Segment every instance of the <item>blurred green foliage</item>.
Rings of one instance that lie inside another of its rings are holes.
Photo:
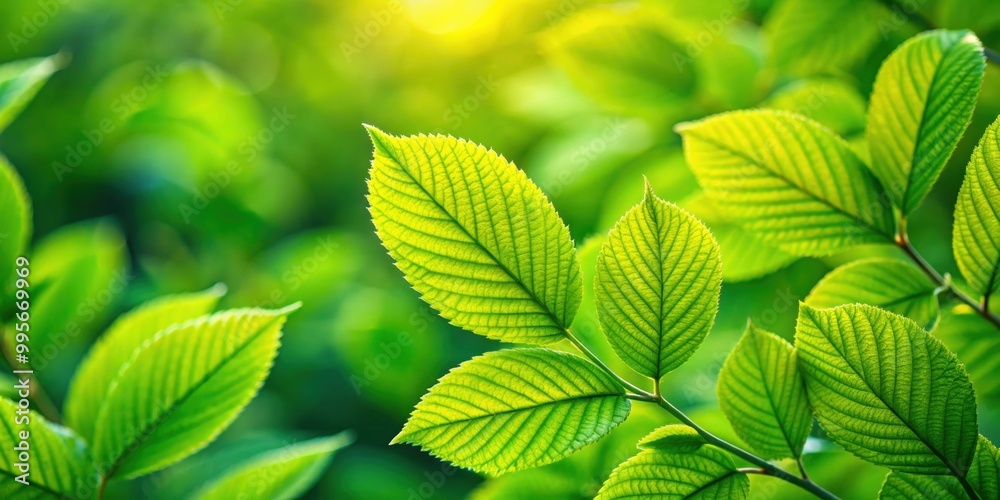
[[[172,498],[193,491],[218,474],[215,464],[305,438],[352,429],[358,441],[336,456],[311,496],[326,498],[448,498],[466,496],[482,480],[409,447],[387,447],[420,395],[453,365],[499,345],[448,326],[407,287],[374,236],[363,193],[372,150],[361,124],[370,122],[394,134],[446,132],[502,151],[543,188],[571,228],[585,261],[593,261],[602,236],[640,196],[644,174],[660,194],[703,217],[730,253],[755,256],[725,272],[721,315],[702,349],[664,382],[665,393],[714,432],[736,439],[714,402],[716,373],[748,319],[789,339],[798,303],[830,268],[860,256],[898,254],[870,247],[825,259],[793,259],[776,253],[715,214],[685,165],[673,123],[729,109],[763,106],[802,112],[849,138],[858,151],[864,150],[864,108],[880,63],[895,46],[927,25],[974,29],[987,47],[1000,47],[1000,10],[989,1],[930,0],[913,2],[790,0],[718,0],[615,3],[586,0],[404,0],[350,2],[235,0],[13,0],[0,3],[0,62],[59,54],[60,69],[0,137],[0,147],[23,179],[34,204],[33,274],[49,291],[32,306],[45,342],[54,345],[39,376],[59,403],[82,352],[117,313],[162,294],[202,290],[220,281],[230,288],[222,306],[281,306],[301,299],[305,307],[290,319],[275,368],[260,395],[220,439],[188,462],[136,482],[113,485],[110,495]],[[971,148],[1000,111],[1000,70],[990,65],[972,123],[935,190],[911,218],[924,221],[910,229],[915,244],[941,270],[956,271],[949,242],[952,209]],[[588,452],[549,467],[486,483],[476,496],[512,495],[536,481],[569,498],[591,494],[613,465],[635,452],[634,440],[661,423],[640,415]],[[883,471],[811,439],[806,464],[833,490],[872,497],[885,475]],[[597,328],[590,291],[574,326],[597,351],[618,363]],[[999,405],[984,399],[980,432],[994,440],[1000,438]],[[768,478],[753,477],[756,487],[790,499],[798,493]]]

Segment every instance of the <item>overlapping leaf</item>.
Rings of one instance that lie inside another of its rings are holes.
[[[637,442],[638,449],[651,449],[673,453],[691,453],[698,450],[705,444],[705,440],[696,430],[689,426],[680,424],[670,424],[658,428]]]
[[[810,401],[820,423],[831,438],[849,451],[867,461],[905,473],[965,475],[972,462],[978,434],[976,407],[972,386],[964,369],[953,354],[910,319],[867,305],[855,304],[820,310],[801,304],[796,335],[796,346]]]
[[[298,498],[311,487],[327,467],[335,452],[349,443],[351,439],[346,434],[324,438],[320,438],[291,445],[257,456],[235,467],[220,478],[208,484],[194,494],[193,498],[203,500],[222,500],[250,498],[262,498],[282,500]]]
[[[879,2],[851,0],[783,0],[769,13],[764,26],[768,37],[772,60],[777,66],[797,73],[814,74],[847,69],[865,57],[878,41],[881,34],[879,20],[887,18],[888,12]]]
[[[72,381],[65,405],[65,421],[88,442],[92,442],[101,401],[105,398],[112,383],[135,352],[167,327],[207,314],[213,309],[224,291],[224,287],[218,286],[204,292],[164,297],[150,302],[118,318],[103,336],[92,348],[80,366]]]
[[[828,255],[862,243],[891,243],[894,232],[891,210],[883,200],[880,186],[845,142],[815,122],[790,113],[767,110],[754,110],[720,114],[700,121],[678,125],[677,130],[684,138],[684,148],[687,159],[703,187],[722,210],[744,226],[793,255],[806,256]]]
[[[936,285],[922,272],[910,264],[899,260],[884,258],[874,258],[853,262],[837,268],[828,274],[817,284],[806,298],[805,303],[814,308],[828,308],[851,303],[862,303],[876,306],[910,318],[925,327],[933,326],[939,315],[939,304],[936,292]]]
[[[905,217],[918,206],[928,194],[969,123],[983,79],[985,67],[982,46],[974,34],[967,31],[948,31],[938,30],[923,33],[906,41],[883,63],[875,83],[867,120],[867,131],[871,154],[871,167]]]
[[[223,312],[189,321],[160,333],[133,355],[112,383],[101,405],[95,429],[93,449],[98,467],[105,476],[135,477],[167,466],[204,447],[227,427],[256,393],[269,372],[278,348],[281,329],[287,315],[298,305],[279,310],[243,309]]]
[[[800,456],[812,425],[812,414],[808,404],[804,383],[798,368],[795,350],[789,343],[774,334],[761,329],[751,324],[724,364],[719,375],[717,389],[720,407],[739,436],[764,458],[773,459]]]
[[[4,476],[0,484],[0,497],[13,500],[28,499],[85,499],[91,497],[98,484],[97,472],[92,465],[85,443],[68,429],[51,423],[33,411],[21,414],[16,403],[0,397],[0,476]],[[22,450],[30,456],[28,464],[30,469],[19,468],[16,464],[25,464],[18,456]],[[29,485],[14,481],[16,477],[27,473],[23,478]],[[28,440],[23,439],[19,434],[25,430],[28,434]],[[26,416],[27,423],[21,422]]]
[[[970,497],[956,477],[948,476],[934,476],[909,474],[892,471],[888,474],[879,495],[881,500],[914,500],[918,499],[935,500],[965,500]],[[979,436],[973,463],[967,476],[968,482],[982,499],[1000,498],[1000,451],[983,436]]]
[[[1000,290],[1000,118],[987,128],[987,130],[973,153],[956,204],[953,243],[953,249],[960,271],[977,295],[991,295]]]
[[[718,300],[721,288],[721,262],[717,244],[709,231],[699,221],[676,206],[657,197],[647,182],[643,201],[627,213],[612,230],[597,260],[595,288],[598,316],[610,343],[620,357],[641,374],[657,379],[679,366],[693,354],[711,328],[718,309]]]
[[[980,402],[995,401],[1000,397],[1000,379],[997,375],[1000,371],[1000,336],[993,325],[967,307],[960,306],[942,318],[940,323],[932,333],[953,351],[968,371]]]
[[[449,373],[423,397],[394,443],[405,442],[415,444],[441,458],[481,473],[496,475],[554,462],[599,439],[624,420],[629,413],[630,403],[620,385],[597,366],[575,355],[538,348],[529,348],[492,352],[468,361]]]
[[[57,55],[45,58],[37,58],[20,60],[0,65],[0,133],[4,130],[10,123],[33,98],[53,73],[61,68],[66,58],[62,55]]]
[[[0,291],[7,290],[11,282],[16,258],[22,254],[32,232],[32,211],[29,197],[18,174],[2,155],[0,155],[0,213],[4,214],[0,224],[0,263]]]
[[[424,299],[455,325],[488,337],[506,341],[544,344],[562,339],[580,304],[582,291],[581,273],[569,231],[544,195],[519,169],[492,151],[464,140],[441,136],[392,137],[374,128],[368,128],[376,148],[369,185],[370,210],[380,238],[408,280]]]
[[[602,500],[618,498],[669,498],[744,499],[748,497],[750,483],[746,475],[738,471],[728,454],[712,446],[704,446],[690,453],[670,453],[652,449],[643,451],[619,466],[600,490],[597,499]]]

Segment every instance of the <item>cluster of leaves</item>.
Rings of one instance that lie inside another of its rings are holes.
[[[657,404],[685,424],[660,427],[637,443],[642,451],[619,465],[600,489],[597,498],[686,496],[745,499],[751,472],[775,476],[826,499],[834,496],[809,479],[800,460],[815,417],[828,438],[863,460],[890,469],[880,498],[996,498],[1000,493],[1000,450],[979,433],[974,384],[959,357],[925,329],[937,326],[941,298],[954,297],[988,324],[1000,325],[988,305],[1000,282],[1000,119],[987,130],[969,165],[956,208],[954,249],[966,286],[939,274],[917,254],[906,236],[907,217],[927,196],[969,123],[984,73],[983,46],[970,31],[926,31],[901,45],[883,64],[876,79],[866,126],[867,141],[851,145],[831,130],[800,114],[773,110],[734,111],[678,126],[687,160],[710,201],[744,232],[792,257],[826,256],[864,244],[896,245],[912,260],[864,260],[835,269],[800,306],[793,344],[751,324],[723,366],[718,383],[720,407],[749,451],[705,431],[661,395],[660,380],[690,358],[712,327],[718,308],[724,266],[718,242],[701,222],[682,209],[657,197],[647,182],[645,197],[616,223],[598,253],[593,288],[600,327],[617,356],[647,381],[644,388],[626,381],[589,350],[570,330],[584,294],[583,271],[568,229],[540,189],[504,157],[475,143],[444,136],[394,137],[369,126],[375,152],[369,184],[370,211],[379,237],[413,288],[455,326],[499,341],[537,345],[488,353],[456,367],[425,395],[394,442],[409,442],[459,466],[492,476],[553,463],[604,437],[627,418],[634,401]],[[799,464],[798,476],[771,462],[788,457]],[[567,340],[586,357],[550,348]]]
[[[59,413],[43,406],[42,387],[30,372],[42,373],[47,365],[34,361],[61,347],[52,340],[60,308],[73,311],[88,300],[96,259],[83,259],[69,268],[52,257],[60,255],[41,248],[29,249],[32,216],[30,200],[15,170],[0,156],[0,210],[5,214],[0,226],[0,288],[7,290],[13,282],[15,261],[27,253],[44,264],[29,268],[26,291],[18,300],[31,300],[31,308],[17,312],[19,325],[27,321],[29,329],[6,330],[3,352],[9,365],[28,377],[29,395],[47,415],[26,411],[27,397],[20,393],[21,402],[0,396],[0,474],[7,476],[0,486],[2,498],[100,498],[109,480],[136,478],[168,467],[205,447],[227,428],[256,394],[269,373],[279,347],[283,323],[299,304],[276,310],[253,308],[213,312],[226,289],[221,284],[203,292],[168,296],[148,302],[117,318],[90,350],[72,378],[64,406],[65,427],[55,422]],[[198,498],[292,498],[307,490],[318,478],[335,452],[350,440],[342,435],[299,442],[243,461],[194,494]],[[62,63],[59,57],[22,61],[0,66],[0,129],[7,125]],[[29,345],[27,365],[11,357],[15,341]],[[19,467],[21,450],[30,452],[30,472]]]

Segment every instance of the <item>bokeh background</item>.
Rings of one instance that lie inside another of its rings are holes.
[[[793,259],[758,243],[711,209],[684,162],[673,124],[725,110],[766,106],[806,113],[840,133],[864,156],[864,109],[880,62],[903,40],[930,26],[974,29],[987,46],[1000,47],[1000,7],[990,0],[889,2],[854,0],[716,0],[613,3],[584,0],[392,0],[337,1],[305,0],[5,0],[0,3],[0,62],[57,54],[63,66],[0,138],[0,148],[23,177],[34,204],[34,274],[55,277],[61,294],[36,307],[35,316],[55,332],[78,326],[41,372],[42,381],[58,404],[84,350],[117,314],[155,296],[227,284],[224,306],[280,306],[300,299],[305,306],[290,319],[278,359],[262,392],[215,444],[181,464],[139,481],[114,485],[109,492],[124,497],[177,498],[235,458],[299,438],[353,431],[357,441],[337,455],[310,498],[419,498],[560,496],[570,498],[591,496],[610,469],[634,452],[634,441],[667,418],[641,409],[606,441],[551,467],[489,481],[453,468],[412,447],[387,445],[422,394],[453,365],[501,345],[452,328],[418,299],[379,245],[367,213],[365,181],[372,154],[363,122],[395,134],[442,133],[468,138],[502,152],[542,187],[570,227],[586,266],[592,266],[599,239],[628,208],[640,200],[644,174],[662,195],[701,216],[723,242],[726,276],[718,324],[692,361],[666,378],[667,396],[715,433],[732,435],[715,404],[714,377],[748,319],[789,339],[798,303],[828,270],[860,256],[896,255],[892,249],[869,247],[827,259]],[[972,146],[1000,111],[1000,70],[990,64],[973,122],[932,195],[911,218],[913,243],[940,269],[955,272],[950,243],[952,209]],[[873,498],[886,472],[814,440],[807,462],[816,481],[853,497]],[[982,406],[981,433],[1000,440],[997,396],[977,385]],[[586,304],[574,328],[615,363]],[[767,478],[754,477],[756,493],[768,498],[798,494]],[[1000,359],[975,375],[978,384],[997,383]],[[996,341],[979,350],[996,352]]]

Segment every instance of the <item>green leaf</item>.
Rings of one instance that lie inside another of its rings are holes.
[[[90,498],[95,490],[98,482],[97,472],[91,463],[84,442],[68,429],[49,422],[33,411],[21,415],[17,404],[5,398],[0,399],[0,476],[5,476],[0,483],[0,497],[13,500],[28,499],[59,499],[64,498],[81,499]],[[24,470],[16,465],[25,463],[18,456],[20,451],[14,447],[23,447],[22,442],[27,442],[30,470]],[[29,485],[20,484],[14,478],[30,472],[24,479]],[[28,432],[28,439],[22,439],[21,432]]]
[[[932,333],[944,343],[962,362],[968,371],[980,402],[995,401],[1000,397],[1000,379],[997,375],[1000,371],[1000,338],[995,327],[981,316],[965,306],[958,306],[955,311],[943,316],[938,326]]]
[[[695,76],[691,61],[670,28],[666,25],[655,10],[630,6],[608,6],[588,9],[571,16],[545,34],[542,40],[542,52],[566,71],[572,80],[585,92],[612,110],[627,112],[648,112],[651,108],[669,112],[695,91]]]
[[[442,459],[483,474],[497,475],[554,462],[601,438],[627,417],[631,406],[620,384],[595,365],[575,355],[538,348],[528,348],[491,352],[464,363],[450,372],[422,398],[401,432],[393,439],[392,444],[403,442],[414,444]]]
[[[796,335],[796,346],[810,401],[819,422],[831,439],[859,457],[872,463],[907,473],[964,475],[971,464],[978,432],[975,398],[968,376],[956,357],[940,342],[907,318],[867,305],[855,304],[820,310],[801,304]]]
[[[952,499],[963,500],[969,498],[965,490],[956,478],[949,476],[932,476],[908,474],[892,471],[887,476],[879,495],[881,500],[913,500],[917,499],[938,500]],[[982,499],[1000,498],[1000,450],[980,434],[974,460],[966,478]]]
[[[519,169],[494,152],[467,141],[443,136],[393,137],[369,126],[375,152],[369,185],[370,211],[379,236],[411,285],[452,324],[490,338],[511,342],[546,344],[563,339],[566,327],[571,324],[582,297],[581,271],[569,231],[540,190]]]
[[[764,25],[764,29],[770,43],[771,55],[776,66],[795,73],[808,74],[826,73],[849,69],[867,56],[880,39],[880,21],[888,16],[888,10],[874,1],[844,0],[783,0],[769,14]]]
[[[657,450],[670,453],[692,453],[700,449],[705,443],[704,439],[692,428],[686,425],[678,424],[669,424],[656,429],[638,442],[637,447],[644,450]]]
[[[812,414],[808,404],[804,383],[798,368],[795,349],[788,342],[774,334],[749,324],[741,340],[727,358],[719,374],[717,390],[720,407],[739,436],[763,457],[769,459],[800,457],[812,426]]]
[[[105,399],[112,383],[135,352],[168,327],[207,314],[212,311],[225,290],[224,286],[218,285],[204,292],[164,297],[147,303],[118,318],[92,348],[79,367],[70,386],[65,405],[65,422],[88,442],[93,442],[100,404],[94,404]]]
[[[644,200],[624,215],[610,233],[598,257],[595,288],[598,316],[610,343],[620,357],[641,374],[658,379],[685,362],[699,346],[711,328],[718,309],[718,301],[721,290],[721,261],[717,244],[709,231],[695,218],[676,206],[657,197],[647,181]]]
[[[859,244],[891,242],[895,231],[891,211],[882,201],[878,183],[844,141],[813,121],[788,113],[768,109],[725,113],[694,122],[679,125],[675,128],[684,138],[684,149],[688,162],[708,194],[723,212],[747,228],[791,254],[801,256],[818,256],[829,255]]]
[[[931,327],[936,323],[939,313],[939,304],[936,292],[936,285],[921,271],[908,263],[894,259],[884,258],[873,258],[853,262],[839,267],[828,274],[817,284],[806,298],[805,303],[814,308],[828,308],[851,303],[862,303],[876,306],[907,317],[926,327]]]
[[[888,57],[879,71],[872,94],[867,123],[868,140],[871,152],[871,170],[886,188],[894,204],[906,215],[920,205],[935,183],[971,119],[984,74],[985,64],[982,45],[972,32],[935,30],[923,33],[905,42]]]
[[[953,243],[953,249],[960,271],[976,294],[984,296],[993,294],[1000,290],[1000,117],[986,131],[972,155],[956,204]]]
[[[192,498],[206,500],[217,499],[221,500],[251,498],[262,498],[283,500],[297,498],[311,488],[327,467],[335,452],[350,443],[352,437],[342,434],[335,436],[315,439],[287,446],[255,457],[235,467],[194,494]]]
[[[0,213],[5,214],[0,224],[0,272],[0,292],[6,291],[11,284],[15,267],[15,259],[23,254],[30,237],[32,229],[32,211],[30,199],[18,174],[5,158],[0,154]]]
[[[745,474],[738,472],[733,461],[727,453],[712,446],[704,446],[691,453],[669,453],[653,449],[644,451],[623,463],[614,471],[597,496],[598,500],[621,498],[662,498],[747,499],[750,483]]]
[[[244,309],[227,311],[199,318],[162,331],[133,355],[112,383],[99,411],[93,447],[96,463],[105,476],[136,477],[165,467],[203,448],[228,426],[257,392],[268,374],[278,348],[281,328],[288,314],[298,308],[297,304],[281,310]]]
[[[813,120],[829,128],[842,137],[853,137],[865,131],[866,100],[857,90],[855,85],[831,78],[812,78],[795,81],[779,89],[763,103],[764,107],[792,112]]]
[[[60,54],[44,58],[37,58],[20,60],[0,65],[0,133],[4,130],[10,123],[32,99],[53,73],[64,66],[67,58]]]

